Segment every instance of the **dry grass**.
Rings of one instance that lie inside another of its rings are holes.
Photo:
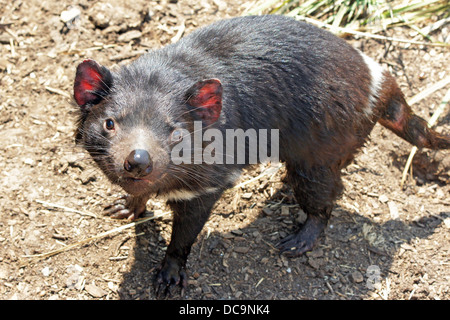
[[[408,0],[404,1],[396,0],[302,0],[274,0],[262,1],[257,2],[247,10],[247,14],[283,14],[301,20],[307,20],[328,28],[333,32],[339,34],[351,33],[369,37],[383,37],[379,33],[393,27],[402,26],[407,26],[416,31],[419,36],[430,43],[446,46],[448,43],[440,43],[432,39],[430,34],[450,22],[450,3],[446,0]],[[426,44],[420,41],[406,39],[401,42],[409,42],[415,44]],[[397,41],[394,39],[385,37],[386,40]]]

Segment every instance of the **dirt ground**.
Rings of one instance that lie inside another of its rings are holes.
[[[122,193],[118,187],[111,185],[82,149],[75,146],[73,134],[77,107],[70,101],[76,65],[85,58],[92,58],[110,67],[128,63],[147,50],[156,49],[207,23],[223,18],[241,15],[246,8],[240,1],[209,0],[149,1],[92,1],[0,0],[0,299],[154,299],[152,280],[166,249],[171,230],[171,219],[168,215],[80,245],[47,258],[37,259],[38,255],[62,248],[127,224],[102,215],[103,206]],[[345,171],[343,177],[346,191],[338,201],[327,229],[316,248],[302,257],[290,259],[279,254],[274,245],[293,230],[303,216],[293,198],[291,190],[280,182],[284,169],[271,170],[263,166],[247,171],[239,182],[250,182],[226,193],[193,247],[188,263],[189,285],[185,296],[175,295],[177,299],[450,299],[450,152],[421,151],[415,156],[412,178],[408,177],[404,188],[400,188],[401,177],[411,146],[378,125],[354,162]],[[450,75],[450,49],[352,38],[350,42],[378,61],[395,75],[406,96],[410,97]],[[449,86],[412,105],[417,113],[429,120]],[[450,118],[448,105],[436,126],[438,131],[450,132]],[[412,39],[415,32],[405,27],[387,31],[386,35]],[[431,34],[435,40],[450,42],[450,24]],[[66,25],[60,18],[73,8],[80,10],[80,18]],[[166,212],[165,204],[155,199],[148,202],[148,212]]]

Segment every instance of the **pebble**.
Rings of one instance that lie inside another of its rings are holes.
[[[34,166],[35,162],[33,159],[29,158],[24,158],[23,161],[23,163],[31,166]]]
[[[47,266],[46,268],[45,266],[42,270],[42,272],[43,276],[47,277],[51,274],[52,270]]]
[[[287,206],[282,206],[281,209],[281,216],[289,216],[289,207]]]
[[[273,212],[270,208],[266,207],[262,209],[262,211],[265,215],[269,216],[273,214]]]
[[[309,258],[308,261],[309,265],[315,269],[318,270],[320,270],[321,266],[323,266],[325,262],[324,261],[323,259],[317,259]]]
[[[97,28],[104,29],[109,26],[110,22],[110,20],[109,18],[105,16],[105,14],[101,12],[98,12],[90,16],[92,22]]]
[[[363,275],[359,271],[355,271],[351,273],[351,278],[354,283],[361,283],[364,279]]]
[[[227,4],[226,1],[218,0],[213,0],[214,4],[217,6],[219,11],[223,11],[227,8]]]
[[[253,193],[249,192],[250,193],[246,193],[242,194],[241,198],[242,197],[244,199],[250,199],[252,197]]]
[[[313,258],[314,259],[322,257],[323,255],[324,254],[322,249],[320,248],[318,248],[312,251],[307,252],[306,254],[309,258]]]
[[[450,229],[450,218],[446,218],[445,220],[444,218],[444,224],[447,229]]]
[[[85,290],[91,295],[96,298],[99,298],[104,296],[108,293],[106,291],[99,287],[94,284],[96,283],[92,283],[85,286]]]
[[[6,280],[9,276],[9,270],[5,267],[7,266],[1,266],[0,269],[0,279]]]
[[[89,182],[97,180],[96,179],[96,173],[90,170],[84,170],[78,177],[78,178],[82,183],[84,185],[88,184]]]
[[[242,231],[238,229],[234,229],[236,230],[232,230],[231,233],[238,236],[242,236],[243,235],[243,231]]]
[[[395,202],[393,201],[388,201],[388,205],[390,213],[391,218],[394,220],[399,218],[399,211]]]
[[[129,31],[124,33],[119,36],[118,39],[119,42],[130,42],[130,41],[141,37],[143,33],[137,30],[131,30]]]
[[[250,249],[250,247],[235,247],[234,250],[235,252],[240,253],[248,253],[248,252]]]
[[[385,203],[389,200],[387,196],[385,195],[380,195],[379,200],[380,202]]]
[[[61,12],[60,17],[61,21],[67,24],[68,23],[80,18],[81,12],[77,7],[73,7],[69,9]]]

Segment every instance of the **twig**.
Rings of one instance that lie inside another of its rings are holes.
[[[450,90],[448,90],[439,106],[433,115],[428,122],[428,127],[432,127],[439,117],[448,103],[450,99]],[[402,188],[406,179],[407,174],[412,162],[414,156],[418,149],[415,145],[411,151],[404,169],[403,172],[401,182],[400,184]]]
[[[328,29],[332,30],[336,32],[340,32],[370,38],[382,40],[406,43],[417,45],[440,46],[446,47],[450,45],[450,44],[446,43],[437,42],[433,43],[429,42],[424,42],[397,38],[391,37],[382,36],[374,34],[353,30],[352,29],[335,26],[333,26],[317,20],[301,16],[295,16],[294,18],[298,20],[303,20],[309,23],[314,24],[320,27],[324,27]]]
[[[450,84],[450,76],[447,76],[447,77],[431,85],[419,93],[409,99],[408,100],[408,104],[411,105],[416,103],[420,101],[428,96],[434,92],[444,87],[449,84]]]
[[[45,89],[52,93],[55,93],[63,96],[69,99],[72,99],[71,95],[68,93],[62,90],[57,88],[54,88],[47,86],[46,85]]]
[[[261,284],[264,279],[264,278],[265,277],[261,278],[255,286],[255,289]]]
[[[19,43],[19,39],[17,35],[8,28],[5,28],[5,31],[11,35],[17,43]]]
[[[172,212],[168,211],[168,212],[164,212],[158,215],[154,215],[150,217],[144,218],[122,226],[113,229],[99,234],[94,236],[66,246],[62,248],[58,249],[45,253],[33,255],[26,255],[21,257],[26,258],[31,258],[35,260],[25,262],[21,264],[21,267],[28,265],[29,263],[38,261],[55,255],[72,249],[95,240],[103,238],[112,234],[120,232],[146,222],[163,216]]]
[[[11,57],[14,58],[16,57],[15,49],[14,46],[14,42],[12,38],[10,38],[10,45]]]
[[[77,54],[84,55],[86,51],[99,50],[101,50],[111,48],[118,46],[117,44],[108,44],[106,45],[96,46],[88,48],[82,49],[74,49],[70,48],[69,50],[63,50],[58,52],[58,54],[62,54],[73,55]]]
[[[48,202],[40,200],[34,200],[37,202],[47,207],[50,207],[62,209],[66,211],[80,214],[86,216],[90,216],[96,218],[98,217],[93,213],[81,211],[74,209],[61,205]]]
[[[171,40],[172,43],[174,43],[181,39],[181,38],[184,33],[186,28],[184,19],[177,28],[178,28],[178,32],[177,33]]]
[[[253,178],[243,182],[233,187],[235,189],[239,188],[258,180],[267,175],[271,174],[271,175],[276,173],[283,165],[281,163],[276,166],[271,166],[271,167],[267,169],[259,175]]]

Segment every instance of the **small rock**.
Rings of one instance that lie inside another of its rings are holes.
[[[399,217],[399,211],[395,202],[393,201],[388,201],[388,206],[390,211],[390,215],[393,220],[398,219]]]
[[[71,25],[77,20],[80,18],[81,13],[80,9],[76,7],[73,7],[61,12],[60,18],[62,22],[63,22],[67,25]]]
[[[263,264],[267,264],[269,262],[269,258],[265,257],[261,259],[261,263]]]
[[[84,185],[88,184],[89,182],[94,181],[96,180],[95,173],[90,170],[86,170],[84,171],[83,171],[79,177],[79,178]]]
[[[319,249],[316,249],[312,251],[307,252],[306,254],[309,258],[313,258],[314,259],[319,258],[323,256],[323,250],[321,248],[317,248]]]
[[[281,216],[289,216],[289,207],[287,206],[282,206],[281,209]]]
[[[106,291],[99,287],[94,284],[96,283],[92,283],[85,286],[85,290],[91,295],[96,298],[99,298],[104,296],[108,293]]]
[[[218,7],[218,11],[222,11],[226,10],[227,7],[227,3],[225,1],[219,0],[213,0],[214,4]]]
[[[354,283],[361,283],[364,279],[363,275],[358,271],[353,271],[355,272],[351,273],[351,278]]]
[[[236,230],[232,230],[231,233],[238,236],[242,236],[243,234],[243,232],[241,230],[237,229]]]
[[[110,280],[107,284],[109,289],[114,292],[118,291],[117,290],[117,286],[111,281]]]
[[[252,197],[253,193],[251,192],[247,193],[242,194],[241,198],[242,197],[244,199],[250,199]]]
[[[385,203],[389,200],[387,196],[385,195],[380,195],[379,197],[379,201],[383,203]]]
[[[445,220],[444,218],[444,224],[448,230],[449,228],[450,230],[450,218],[446,218]]]
[[[52,270],[47,266],[46,268],[45,266],[42,270],[42,274],[46,277],[47,277],[51,274]]]
[[[110,23],[110,21],[109,17],[105,16],[105,14],[101,12],[98,12],[90,16],[90,18],[92,22],[96,27],[100,29],[104,29],[108,27]]]
[[[137,30],[131,30],[127,32],[122,34],[118,37],[118,41],[121,42],[130,42],[130,41],[141,37],[143,33]]]
[[[0,269],[0,279],[6,280],[9,276],[9,270],[5,267],[7,266],[2,266]]]
[[[234,237],[235,236],[231,233],[227,233],[225,234],[224,234],[221,236],[225,239],[233,239]]]
[[[315,269],[318,270],[322,267],[325,263],[323,259],[317,259],[309,258],[308,261],[309,265]]]
[[[250,249],[250,247],[235,247],[234,250],[235,252],[240,253],[248,253],[248,252]]]
[[[23,161],[23,163],[31,166],[34,166],[35,162],[32,158],[24,158]]]

